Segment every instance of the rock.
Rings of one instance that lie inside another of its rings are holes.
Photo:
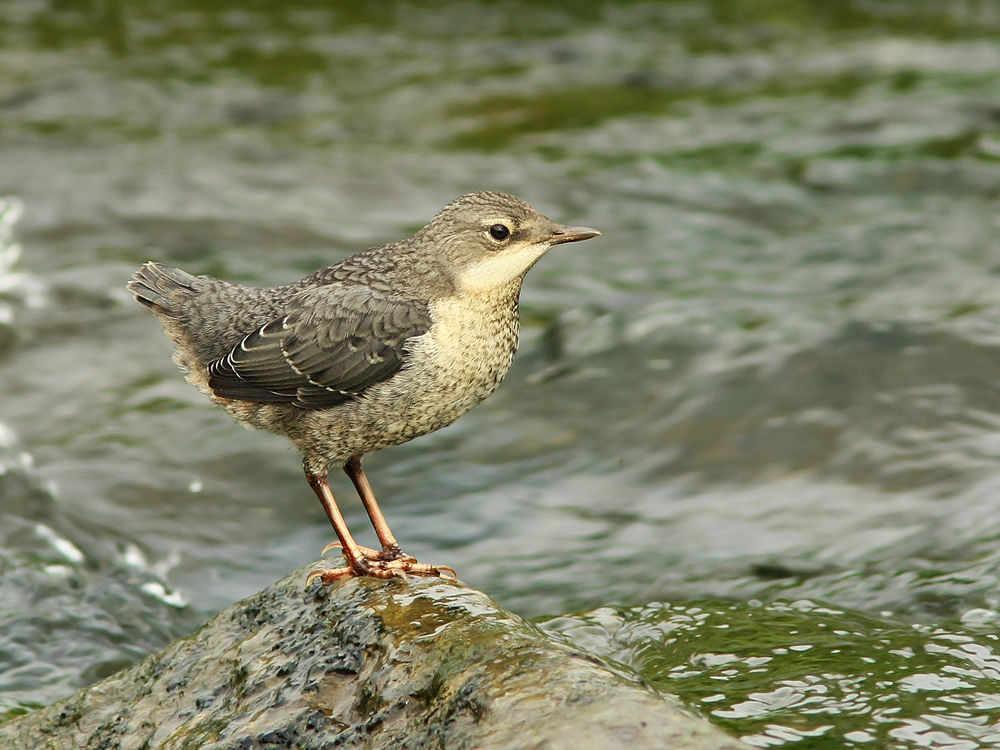
[[[266,748],[440,748],[449,750],[503,748],[587,750],[593,748],[737,750],[746,746],[599,659],[560,642],[461,583],[412,576],[407,580],[348,579],[326,587],[304,585],[310,566],[222,612],[199,631],[131,667],[60,702],[0,726],[0,746],[30,750],[46,748],[262,750]]]

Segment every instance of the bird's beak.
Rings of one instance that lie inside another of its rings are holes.
[[[552,245],[581,241],[596,237],[602,234],[597,230],[586,227],[579,227],[561,226],[552,233],[551,240]]]

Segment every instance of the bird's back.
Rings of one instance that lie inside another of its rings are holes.
[[[278,316],[288,301],[297,292],[290,286],[267,289],[231,283],[207,276],[194,276],[180,269],[155,262],[148,262],[137,271],[128,287],[140,303],[151,309],[175,347],[175,360],[187,373],[191,381],[208,393],[206,369],[209,363],[227,354],[248,332],[256,330]]]

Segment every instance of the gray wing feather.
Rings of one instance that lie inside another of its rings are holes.
[[[305,292],[296,299],[285,315],[248,334],[225,356],[209,365],[209,387],[220,397],[264,403],[289,403],[305,409],[322,409],[352,399],[374,384],[388,379],[404,366],[407,340],[427,332],[431,322],[427,304],[401,300],[364,286],[334,284]]]

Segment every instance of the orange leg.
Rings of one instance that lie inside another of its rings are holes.
[[[322,571],[325,583],[351,575],[364,575],[368,573],[370,567],[359,546],[354,540],[348,528],[345,520],[337,505],[328,483],[326,474],[314,474],[306,470],[306,478],[318,497],[336,533],[348,565],[344,567]],[[309,575],[311,580],[320,570]]]
[[[360,457],[351,460],[345,468],[355,485],[368,512],[383,547],[382,553],[360,546],[354,540],[336,503],[328,483],[326,474],[315,474],[306,469],[307,479],[319,498],[336,533],[339,541],[328,546],[324,551],[339,545],[347,562],[346,566],[313,571],[308,578],[307,584],[317,577],[325,585],[349,576],[370,576],[378,578],[406,577],[408,573],[447,577],[458,580],[453,568],[419,563],[411,556],[403,554],[391,532],[376,502],[370,486],[360,466]]]
[[[360,456],[355,456],[348,460],[344,467],[345,472],[351,480],[355,487],[369,516],[382,548],[382,553],[377,557],[386,561],[398,559],[404,556],[398,543],[391,531],[382,512],[379,507],[369,482],[362,468]]]

